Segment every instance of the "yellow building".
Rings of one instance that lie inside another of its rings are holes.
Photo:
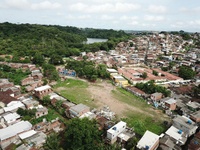
[[[116,85],[123,86],[124,87],[129,85],[128,80],[127,80],[123,77],[120,75],[113,75],[112,78],[116,84]]]

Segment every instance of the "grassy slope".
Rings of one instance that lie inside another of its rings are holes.
[[[83,81],[79,80],[68,79],[68,80],[58,82],[58,84],[53,87],[55,91],[59,93],[66,98],[71,101],[77,104],[82,103],[87,105],[91,107],[96,107],[96,106],[92,101],[90,93],[87,91],[88,83]]]
[[[162,124],[164,120],[168,120],[168,118],[164,118],[163,116],[165,116],[160,112],[155,112],[150,105],[149,105],[142,99],[120,88],[117,88],[117,90],[113,90],[112,94],[116,100],[120,101],[136,108],[138,108],[134,110],[127,110],[124,115],[127,118],[122,118],[122,120],[126,121],[130,127],[134,127],[134,128],[137,133],[142,135],[147,130],[149,130],[155,133],[159,134],[163,132],[166,128]],[[90,93],[87,91],[88,83],[83,81],[77,80],[69,79],[65,81],[60,81],[55,87],[54,85],[54,90],[59,93],[66,98],[75,103],[82,103],[87,105],[91,107],[96,107],[96,106],[92,100],[91,97]],[[142,111],[138,111],[138,109],[141,110]]]
[[[113,93],[118,100],[128,104],[128,105],[136,107],[141,110],[145,112],[144,113],[136,110],[127,110],[127,112],[125,114],[126,118],[123,118],[121,119],[127,122],[129,126],[134,127],[136,133],[143,135],[146,130],[149,130],[157,134],[160,134],[166,130],[166,127],[164,127],[163,122],[164,120],[168,120],[168,118],[163,115],[160,111],[155,112],[150,105],[149,105],[142,99],[122,89],[119,89],[119,88],[115,91],[113,91]]]

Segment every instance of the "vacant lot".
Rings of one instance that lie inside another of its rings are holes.
[[[134,127],[137,133],[143,134],[147,129],[152,131],[156,133],[161,133],[165,129],[163,126],[163,121],[168,120],[168,117],[164,115],[160,110],[154,110],[152,106],[147,105],[145,101],[122,89],[117,88],[107,81],[99,81],[96,83],[90,83],[86,81],[69,79],[63,82],[59,82],[55,87],[54,85],[54,90],[70,100],[76,103],[83,103],[89,106],[94,108],[94,107],[99,109],[106,105],[109,106],[112,111],[116,113],[118,118],[126,121],[129,125]]]

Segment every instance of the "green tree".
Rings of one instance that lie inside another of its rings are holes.
[[[64,63],[63,59],[60,55],[54,54],[51,56],[50,57],[49,63],[55,65],[65,64]]]
[[[199,85],[197,86],[196,86],[192,88],[194,97],[199,98],[200,96],[200,85]]]
[[[51,100],[49,95],[45,96],[44,96],[42,100],[43,105],[47,106],[51,105]]]
[[[1,62],[5,61],[5,58],[1,57],[0,56],[0,60]]]
[[[68,124],[67,127],[65,135],[65,149],[70,150],[91,150],[98,149],[98,146],[101,144],[100,133],[101,135],[100,131],[99,131],[96,123],[95,120],[90,120],[87,118],[80,119],[78,118],[73,118],[75,119],[71,119]]]
[[[99,77],[104,78],[109,78],[109,74],[106,69],[107,69],[106,65],[103,64],[99,64],[97,67],[97,72]]]
[[[197,73],[190,68],[191,67],[182,66],[180,67],[178,72],[179,76],[180,77],[186,80],[189,79],[193,79],[196,74]]]
[[[158,72],[154,70],[153,69],[153,73],[152,71],[153,75],[158,76]]]
[[[42,69],[43,67],[44,76],[46,77],[51,81],[55,81],[59,80],[59,76],[57,71],[54,65],[50,64],[43,64]]]
[[[144,71],[141,77],[144,79],[148,78],[147,77],[147,73],[145,72]]]
[[[38,52],[37,51],[33,57],[32,62],[35,64],[37,64],[41,66],[45,61],[45,60],[42,54]]]
[[[51,133],[53,134],[48,135],[46,141],[43,146],[44,150],[61,150],[62,148],[60,146],[60,141],[61,139],[59,137],[56,133]]]

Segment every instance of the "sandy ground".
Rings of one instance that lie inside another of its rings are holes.
[[[91,96],[91,98],[97,107],[97,109],[101,109],[105,106],[108,106],[112,112],[116,113],[118,117],[126,117],[124,112],[128,111],[132,111],[144,114],[153,117],[153,115],[149,113],[142,109],[135,107],[132,104],[131,106],[127,104],[116,99],[112,93],[113,90],[116,90],[116,87],[104,80],[102,82],[94,83],[89,82],[83,79],[78,79],[88,83],[89,85],[87,89],[88,92]],[[162,113],[158,110],[154,110],[153,108],[149,108],[153,111],[155,111],[158,116],[161,116],[158,114]],[[57,89],[58,91],[61,90],[65,90],[65,88],[63,87],[61,87]],[[163,119],[165,118],[164,115],[162,115]]]
[[[114,98],[111,92],[117,88],[111,84],[106,82],[106,81],[101,82],[103,83],[96,83],[94,84],[90,83],[89,87],[87,89],[91,94],[92,95],[92,99],[97,103],[98,107],[98,108],[102,108],[103,106],[107,106],[109,107],[111,111],[115,112],[118,116],[123,117],[124,117],[123,115],[125,111],[129,111],[131,110],[143,113],[147,113],[146,112],[133,106],[130,106],[127,104],[119,101]],[[148,113],[147,115],[149,115]]]

